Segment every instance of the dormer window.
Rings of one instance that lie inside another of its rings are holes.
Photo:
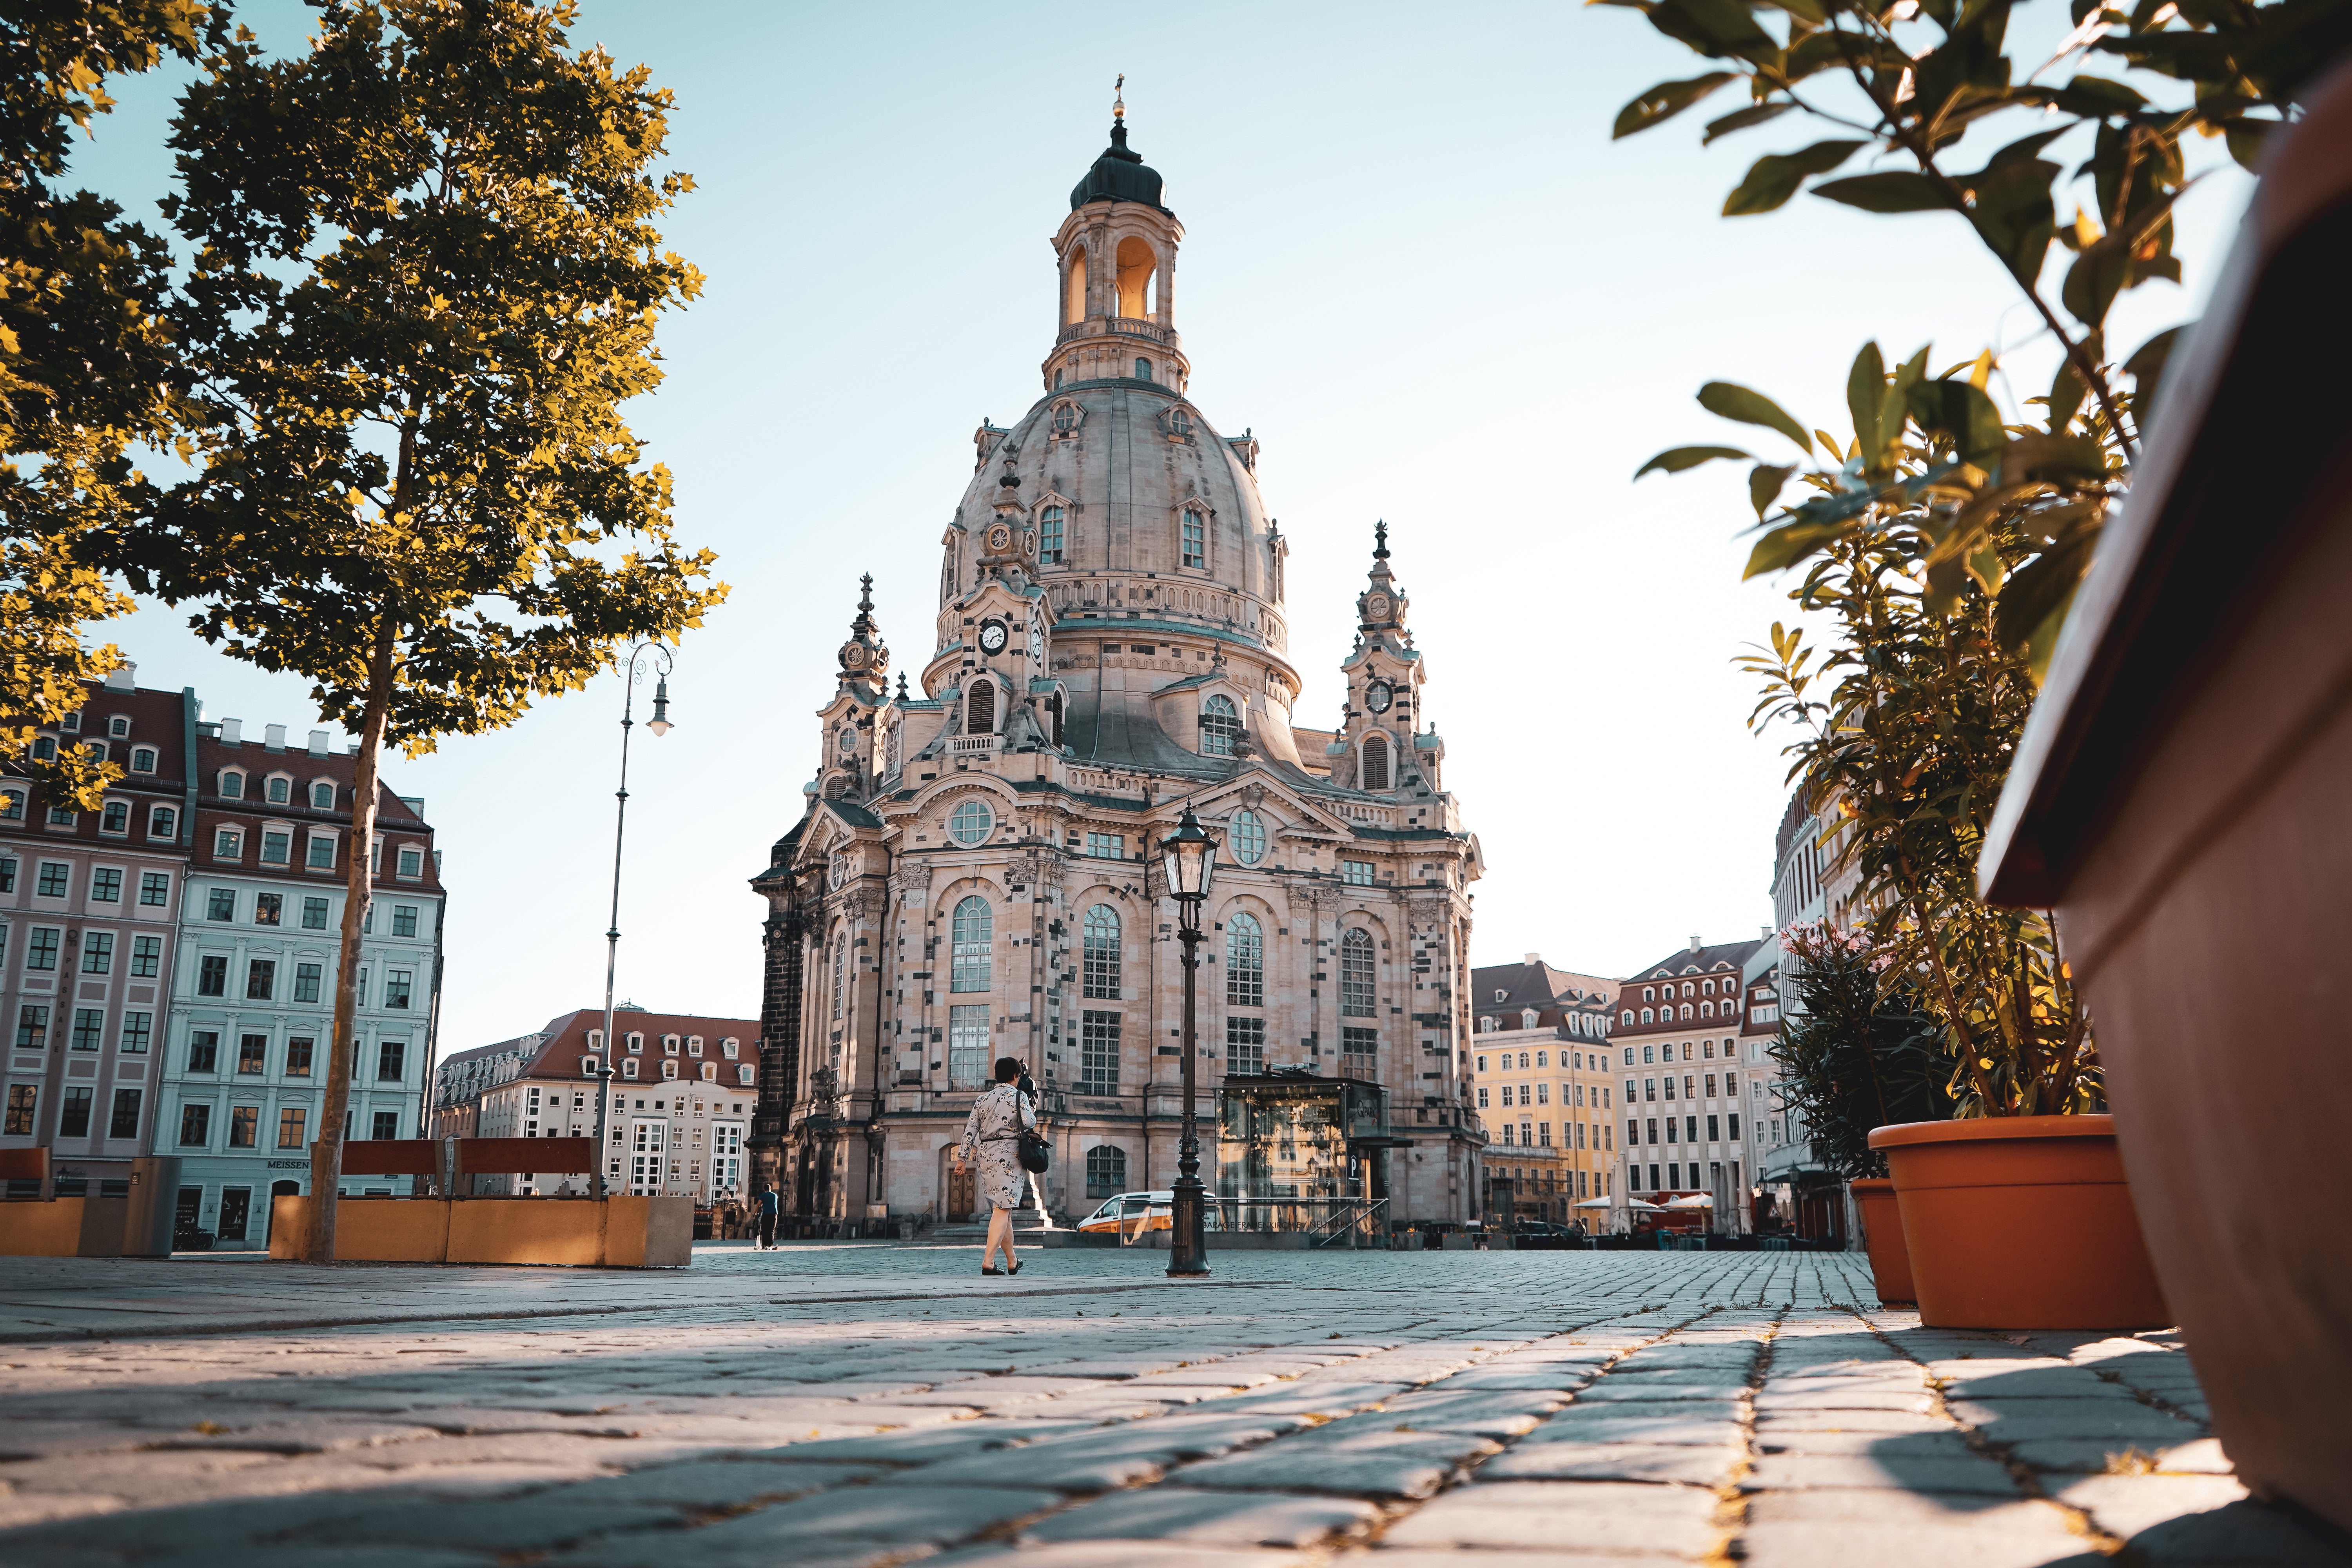
[[[218,776],[218,793],[225,799],[243,799],[245,792],[245,775],[236,770],[223,770]]]
[[[290,802],[291,780],[283,775],[272,775],[266,782],[266,799],[268,804],[284,805]]]
[[[704,1038],[699,1036],[691,1036],[687,1038],[687,1054],[691,1057],[698,1058],[704,1055]]]
[[[1039,515],[1038,554],[1042,564],[1055,564],[1065,561],[1065,509],[1059,506],[1047,506],[1043,509]]]
[[[335,784],[327,781],[316,781],[310,788],[311,809],[322,811],[332,811],[335,805]]]
[[[1083,423],[1085,416],[1083,408],[1073,399],[1062,399],[1055,404],[1051,411],[1050,428],[1054,438],[1067,438],[1075,436]]]
[[[640,1069],[638,1061],[633,1058],[625,1058],[621,1063],[622,1077],[628,1079],[635,1079],[638,1078]]]
[[[114,715],[109,719],[108,735],[119,739],[128,738],[131,732],[131,721],[127,715]]]
[[[1171,409],[1168,418],[1168,427],[1171,437],[1181,441],[1190,441],[1193,433],[1192,422],[1186,409],[1180,405]]]
[[[132,749],[130,759],[130,771],[135,773],[152,773],[157,770],[158,753],[154,748],[142,746]]]
[[[663,1037],[664,1055],[674,1057],[679,1054],[681,1042],[679,1036],[668,1035]]]
[[[1204,756],[1230,756],[1234,754],[1235,742],[1243,734],[1243,725],[1234,703],[1222,694],[1212,694],[1203,701],[1200,721],[1202,737],[1201,751]]]
[[[1181,565],[1190,568],[1205,568],[1205,518],[1198,510],[1187,509],[1181,517]]]
[[[82,727],[82,713],[78,710],[62,716],[61,728],[66,733],[79,733]]]
[[[632,1054],[641,1053],[644,1048],[644,1037],[642,1033],[632,1031],[624,1036],[626,1051]]]
[[[740,1046],[740,1040],[734,1037],[729,1037],[721,1041],[722,1055],[728,1059],[732,1060],[739,1057]]]

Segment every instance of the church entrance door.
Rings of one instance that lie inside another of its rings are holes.
[[[977,1208],[976,1171],[967,1168],[962,1170],[950,1170],[947,1185],[947,1217],[952,1221],[967,1220],[974,1216]]]

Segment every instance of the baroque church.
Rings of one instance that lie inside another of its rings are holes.
[[[1393,1226],[1475,1218],[1483,1133],[1468,1096],[1470,891],[1481,855],[1443,780],[1444,744],[1423,713],[1425,671],[1382,528],[1376,531],[1336,729],[1302,727],[1284,610],[1288,544],[1259,497],[1254,437],[1222,436],[1194,402],[1172,302],[1182,225],[1162,201],[1162,178],[1129,148],[1123,107],[1055,237],[1057,334],[1042,367],[1043,396],[1008,428],[981,425],[973,476],[944,534],[933,651],[895,686],[867,577],[827,705],[806,810],[751,885],[765,900],[761,1097],[751,1149],[788,1215],[843,1223],[966,1218],[975,1203],[950,1154],[997,1057],[1019,1057],[1034,1077],[1055,1158],[1039,1195],[1061,1215],[1087,1214],[1101,1196],[1172,1184],[1181,1121],[1182,980],[1174,902],[1164,896],[1156,847],[1190,807],[1222,841],[1198,971],[1198,1088],[1205,1180],[1220,1191],[1219,1091],[1230,1085],[1351,1080],[1384,1090],[1382,1125],[1349,1143],[1349,1190],[1385,1195]]]

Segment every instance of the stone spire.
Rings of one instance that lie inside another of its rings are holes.
[[[886,684],[889,655],[873,616],[874,604],[871,595],[873,578],[869,573],[861,578],[861,596],[851,626],[851,637],[838,649],[839,679],[845,683],[872,684],[878,687]]]
[[[1373,559],[1367,588],[1357,599],[1360,632],[1368,637],[1389,631],[1408,641],[1404,629],[1409,601],[1403,591],[1396,586],[1389,564],[1390,553],[1385,521],[1376,523]]]

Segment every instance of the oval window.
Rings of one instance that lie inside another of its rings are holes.
[[[1235,814],[1230,826],[1229,840],[1233,854],[1239,865],[1255,866],[1264,858],[1267,843],[1265,827],[1262,818],[1252,810],[1244,809]]]
[[[956,806],[950,816],[948,826],[950,837],[955,843],[968,847],[977,845],[986,839],[993,826],[993,815],[986,803],[977,799],[967,799]]]

